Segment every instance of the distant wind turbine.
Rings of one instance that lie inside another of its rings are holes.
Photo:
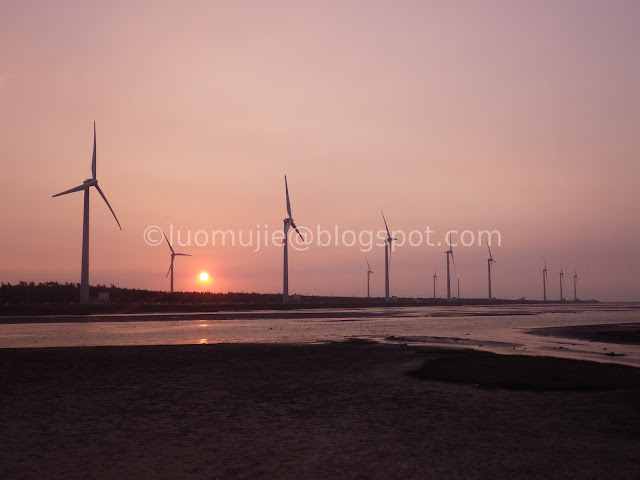
[[[89,301],[89,191],[90,187],[94,186],[104,200],[115,219],[121,231],[122,229],[118,220],[105,195],[98,185],[96,173],[96,130],[94,121],[94,135],[92,165],[92,178],[85,180],[81,185],[52,196],[56,197],[79,191],[84,191],[83,233],[82,250],[81,280],[80,295],[80,302],[86,305]]]
[[[564,274],[562,269],[561,268],[560,275],[560,299],[561,301],[564,300],[563,293],[563,286]]]
[[[381,211],[385,225],[387,233],[387,237],[385,240],[385,301],[390,302],[389,289],[389,273],[390,259],[392,247],[391,242],[397,239],[392,238],[385,218],[383,212]]]
[[[449,250],[446,251],[447,263],[447,300],[451,300],[451,295],[450,274],[450,270],[449,255],[451,255],[451,259],[453,263],[454,268],[454,272],[456,270],[454,257],[453,254],[453,248],[451,238],[449,234]]]
[[[292,217],[287,181],[286,174],[285,176],[286,205],[288,217],[283,220],[284,224],[284,236],[283,240],[284,250],[283,279],[283,303],[289,303],[288,284],[288,230],[292,226],[304,242],[304,238],[297,228]]]
[[[496,263],[494,259],[492,257],[491,251],[489,245],[488,248],[489,253],[488,264],[488,287],[489,299],[492,299],[491,278],[491,263]]]
[[[461,279],[457,278],[457,297],[458,299],[462,298],[460,296],[460,280]]]
[[[163,234],[166,240],[171,252],[171,257],[170,266],[168,271],[166,277],[169,276],[169,272],[171,274],[170,283],[170,293],[173,294],[174,292],[174,258],[177,256],[190,256],[192,255],[181,253],[176,253],[170,243],[166,235],[163,230]]]
[[[574,301],[577,301],[577,273],[574,267],[574,277],[573,275],[574,283]]]
[[[546,259],[545,257],[544,261],[543,278],[543,299],[546,303],[547,299],[547,272]]]
[[[433,282],[433,297],[435,300],[436,296],[437,276],[437,270],[434,269]]]
[[[367,257],[365,257],[367,265],[367,298],[370,298],[370,275],[374,273],[370,268],[370,266]]]

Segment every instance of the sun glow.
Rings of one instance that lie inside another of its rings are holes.
[[[208,280],[209,278],[209,274],[206,272],[201,272],[199,275],[199,279],[204,282]]]

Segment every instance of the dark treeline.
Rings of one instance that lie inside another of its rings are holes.
[[[398,298],[389,303],[379,296],[375,298],[293,295],[289,304],[282,304],[282,294],[243,293],[237,292],[222,293],[200,292],[178,292],[172,293],[148,290],[120,288],[115,286],[95,285],[90,288],[91,297],[89,305],[79,305],[80,285],[76,283],[45,282],[37,284],[33,282],[21,282],[17,284],[3,283],[0,287],[0,315],[81,315],[105,313],[123,313],[188,312],[271,309],[324,308],[339,308],[385,306],[413,306],[417,305],[432,306],[512,304],[521,303],[543,303],[538,301],[494,299],[466,299]],[[105,297],[104,293],[108,293],[108,299],[98,297]]]
[[[99,302],[98,293],[108,293],[108,302],[118,304],[156,303],[281,303],[281,295],[275,294],[242,293],[180,292],[172,293],[139,289],[118,288],[114,285],[108,286],[99,284],[90,287],[91,297],[91,302]],[[43,283],[25,282],[20,282],[16,284],[2,284],[0,290],[0,304],[69,304],[78,302],[80,285],[76,283],[69,283],[47,282]]]

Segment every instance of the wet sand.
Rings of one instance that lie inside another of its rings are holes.
[[[625,324],[609,324],[589,325],[553,327],[533,329],[528,332],[538,335],[571,338],[600,342],[620,344],[629,344],[640,345],[640,323],[627,323]]]
[[[459,479],[498,478],[537,479],[640,478],[639,387],[633,387],[639,371],[606,365],[585,379],[610,378],[612,382],[587,391],[573,378],[572,367],[552,359],[542,366],[532,356],[517,370],[544,376],[545,368],[560,372],[561,384],[570,391],[530,384],[512,385],[513,357],[493,356],[488,371],[505,381],[504,388],[487,387],[482,369],[474,369],[487,353],[353,342],[342,344],[290,345],[217,344],[211,345],[20,349],[0,349],[1,426],[0,479],[114,479],[137,478],[162,479],[293,478],[384,479],[407,478]],[[407,371],[425,370],[439,376],[438,382],[408,375]],[[453,373],[467,372],[463,379],[446,372],[453,361]]]

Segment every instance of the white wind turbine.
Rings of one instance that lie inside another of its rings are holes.
[[[491,251],[489,245],[488,248],[489,253],[488,264],[488,289],[489,297],[487,297],[491,300],[492,299],[491,278],[491,263],[495,263],[495,261],[492,257]]]
[[[170,293],[173,294],[174,292],[174,258],[177,256],[190,256],[192,255],[181,253],[176,253],[172,247],[166,235],[163,230],[163,234],[166,240],[171,252],[171,257],[170,266],[168,271],[166,277],[171,273],[170,286]]]
[[[283,220],[284,224],[284,239],[283,237],[284,253],[283,278],[283,303],[289,303],[288,284],[288,230],[292,226],[304,242],[304,238],[297,228],[292,217],[286,174],[285,176],[286,205],[288,217]]]
[[[367,298],[370,298],[370,275],[374,273],[370,268],[370,266],[367,257],[365,257],[367,265]]]
[[[574,282],[574,301],[577,301],[577,272],[574,267],[574,274],[573,278]]]
[[[450,271],[449,254],[451,257],[451,259],[453,263],[454,271],[456,270],[454,257],[453,256],[453,248],[451,238],[449,235],[449,248],[450,249],[445,252],[447,257],[447,300],[451,300],[451,294],[450,275]]]
[[[80,302],[86,305],[89,301],[89,190],[93,185],[101,195],[115,219],[121,231],[122,229],[118,220],[105,195],[98,185],[96,173],[96,130],[94,121],[94,135],[92,165],[92,178],[85,180],[81,185],[52,196],[56,197],[79,191],[84,191],[83,233],[82,250],[81,280],[80,295]]]
[[[397,239],[391,237],[390,231],[389,231],[386,220],[382,211],[381,211],[385,225],[387,233],[387,237],[385,240],[385,301],[390,302],[389,289],[389,271],[391,251],[392,247],[391,242]]]
[[[562,269],[561,269],[559,277],[560,281],[560,299],[561,301],[564,300],[563,293],[563,288],[564,274]]]

